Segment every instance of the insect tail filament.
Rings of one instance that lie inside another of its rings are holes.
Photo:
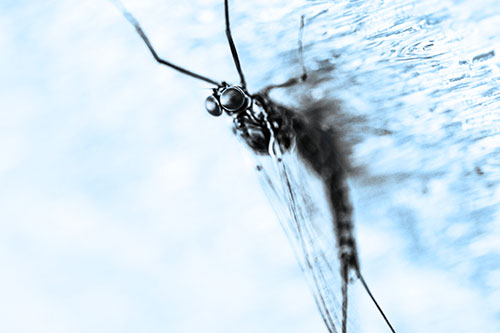
[[[393,327],[382,309],[371,292],[361,273],[359,269],[358,269],[356,273],[364,288],[368,294],[382,316],[392,333],[396,333]]]

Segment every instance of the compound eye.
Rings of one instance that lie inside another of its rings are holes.
[[[205,107],[208,112],[209,113],[214,116],[219,116],[222,114],[222,110],[219,104],[219,103],[215,97],[211,95],[207,97],[205,103]]]
[[[220,101],[223,107],[227,110],[231,112],[237,111],[241,109],[244,105],[246,101],[246,97],[244,93],[241,89],[235,87],[226,88],[222,93],[220,97]]]

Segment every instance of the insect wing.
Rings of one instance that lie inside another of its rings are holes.
[[[281,225],[292,246],[296,257],[313,293],[315,301],[329,332],[341,332],[342,322],[342,301],[340,267],[333,227],[333,218],[322,181],[302,162],[295,151],[291,150],[278,157],[258,156],[258,167],[260,182],[277,215]],[[348,332],[355,331],[350,319]]]

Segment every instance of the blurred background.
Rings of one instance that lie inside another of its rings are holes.
[[[211,117],[203,108],[211,86],[156,64],[133,28],[109,1],[3,1],[0,5],[0,332],[326,332],[301,271],[256,178],[253,160],[230,132],[230,120]],[[251,93],[302,73],[296,57],[300,16],[305,14],[304,47],[306,68],[324,78],[272,95],[281,103],[299,108],[306,99],[335,100],[341,107],[340,117],[328,121],[344,136],[353,170],[351,177],[361,262],[368,282],[399,332],[495,332],[500,330],[500,233],[498,172],[500,167],[500,6],[494,0],[468,1],[298,1],[259,0],[250,2],[230,1],[233,32]],[[223,1],[207,0],[178,1],[129,0],[124,3],[139,20],[162,57],[209,77],[234,83],[238,80],[224,34]],[[372,304],[359,299],[357,321],[361,332],[387,332]]]

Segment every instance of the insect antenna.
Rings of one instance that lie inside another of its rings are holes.
[[[358,277],[362,284],[364,288],[368,294],[380,313],[388,326],[390,329],[392,333],[396,333],[393,327],[382,309],[371,292],[361,273],[359,269],[358,268],[357,273]]]
[[[236,47],[233,40],[230,27],[229,12],[229,7],[228,0],[225,0],[224,4],[225,10],[225,16],[226,34],[229,45],[231,50],[232,56],[240,78],[241,85],[244,90],[246,90],[246,83],[238,55]]]
[[[117,9],[121,11],[123,15],[135,28],[137,32],[140,36],[146,45],[157,62],[163,65],[170,67],[179,72],[192,77],[206,82],[214,85],[218,87],[222,86],[222,83],[214,80],[202,75],[198,74],[179,66],[159,57],[146,34],[144,32],[141,26],[138,21],[125,7],[121,1],[117,0],[111,0]]]

